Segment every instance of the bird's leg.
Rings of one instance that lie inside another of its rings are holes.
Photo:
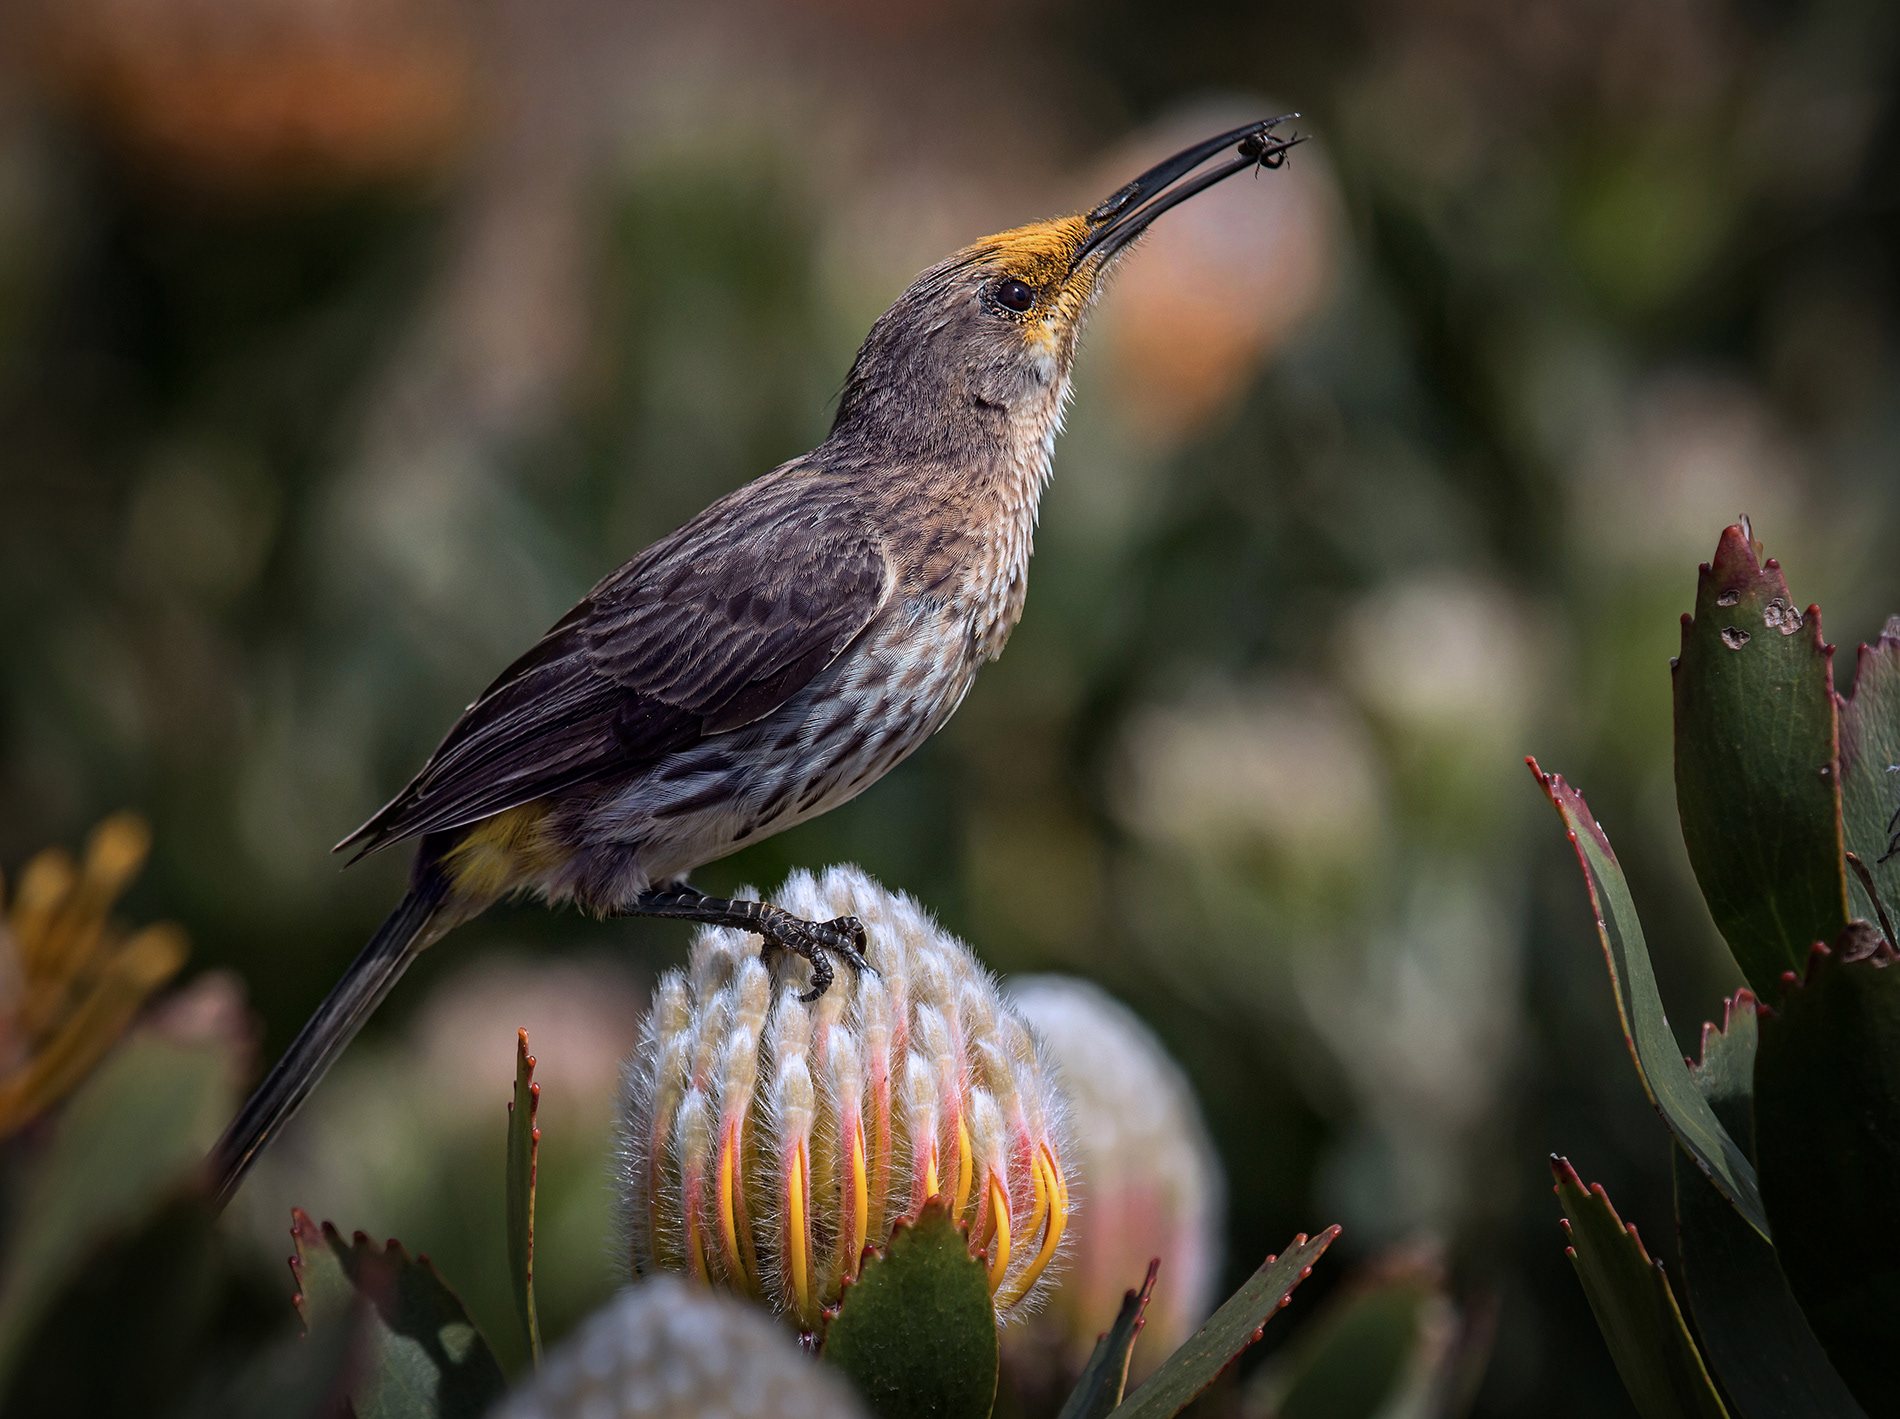
[[[824,922],[807,921],[780,907],[757,901],[710,897],[682,883],[649,889],[621,908],[619,914],[675,918],[736,929],[762,936],[766,947],[791,950],[812,963],[813,987],[800,998],[807,1002],[816,1000],[829,989],[834,973],[827,953],[836,954],[859,973],[871,969],[862,953],[868,941],[862,924],[851,915]]]

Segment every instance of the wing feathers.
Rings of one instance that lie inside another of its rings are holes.
[[[680,749],[764,717],[791,698],[860,635],[889,597],[891,574],[882,546],[852,525],[844,508],[814,517],[815,484],[789,465],[714,507],[604,580],[470,706],[411,785],[341,845],[371,850],[408,836],[453,828],[595,778],[632,773]]]

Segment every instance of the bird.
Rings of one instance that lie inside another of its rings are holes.
[[[1213,136],[1148,169],[1091,210],[1007,230],[965,247],[925,271],[874,324],[850,368],[825,442],[728,494],[607,576],[465,709],[419,774],[337,848],[363,855],[412,838],[418,842],[406,893],[223,1133],[209,1157],[213,1195],[221,1206],[421,951],[501,899],[526,895],[608,916],[647,915],[740,929],[811,962],[810,999],[831,987],[834,957],[863,972],[867,938],[855,918],[808,922],[766,902],[708,897],[687,884],[690,871],[849,801],[895,767],[953,715],[983,664],[998,657],[1023,611],[1033,531],[1067,402],[1079,333],[1109,271],[1161,213],[1237,173],[1281,166],[1301,137],[1277,134],[1292,113]]]

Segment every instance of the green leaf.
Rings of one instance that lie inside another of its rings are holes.
[[[1896,1207],[1896,1179],[1900,1179],[1900,968],[1815,950],[1805,984],[1790,980],[1779,1012],[1763,1017],[1755,1070],[1755,1115],[1764,1200],[1775,1229],[1776,1253],[1791,1290],[1840,1376],[1870,1414],[1900,1414],[1900,1343],[1895,1329],[1900,1313],[1900,1207]]]
[[[1690,1079],[1708,1103],[1720,1123],[1751,1161],[1754,1157],[1753,1076],[1758,1037],[1758,1001],[1752,992],[1745,988],[1724,1003],[1724,1021],[1720,1029],[1706,1022],[1703,1027],[1700,1058],[1689,1066]]]
[[[931,1199],[913,1224],[898,1223],[881,1255],[872,1254],[857,1279],[849,1284],[824,1333],[823,1357],[851,1378],[873,1414],[883,1419],[984,1419],[994,1405],[999,1361],[997,1326],[984,1263],[971,1253],[966,1230],[953,1223],[942,1199]]]
[[[1558,775],[1546,775],[1532,758],[1528,762],[1564,824],[1584,874],[1627,1045],[1647,1095],[1677,1139],[1754,1228],[1766,1238],[1769,1234],[1753,1164],[1722,1124],[1693,1080],[1665,1015],[1639,922],[1626,882],[1608,840],[1580,794]]]
[[[1125,1402],[1113,1411],[1114,1419],[1165,1419],[1178,1413],[1213,1382],[1241,1352],[1258,1340],[1267,1321],[1285,1305],[1295,1287],[1311,1273],[1311,1268],[1342,1230],[1335,1225],[1311,1240],[1301,1233],[1286,1254],[1268,1261],[1191,1337],[1152,1374]]]
[[[1755,993],[1769,999],[1782,972],[1800,967],[1812,942],[1832,942],[1848,920],[1836,704],[1832,678],[1832,647],[1823,644],[1819,607],[1796,610],[1776,561],[1759,562],[1760,544],[1750,544],[1745,523],[1724,530],[1713,563],[1701,567],[1694,617],[1685,618],[1680,655],[1673,668],[1677,800],[1685,846],[1709,910]]]
[[[1157,1277],[1159,1258],[1151,1261],[1141,1288],[1127,1291],[1113,1324],[1099,1339],[1076,1384],[1059,1413],[1058,1419],[1105,1419],[1122,1401],[1130,1360]]]
[[[1772,1246],[1744,1222],[1679,1145],[1673,1151],[1674,1194],[1685,1290],[1710,1366],[1741,1413],[1751,1416],[1835,1416],[1862,1419],[1861,1410],[1822,1350],[1784,1279]],[[1759,1036],[1758,1003],[1745,989],[1726,1003],[1723,1028],[1704,1025],[1700,1060],[1690,1068],[1695,1083],[1724,1124],[1750,1154],[1754,1156],[1753,1077]]]
[[[1404,1402],[1416,1384],[1429,1388],[1442,1379],[1449,1348],[1449,1326],[1434,1327],[1434,1311],[1442,1318],[1451,1311],[1440,1266],[1413,1255],[1376,1268],[1372,1275],[1348,1282],[1274,1355],[1249,1389],[1249,1409],[1284,1419],[1370,1419],[1374,1414],[1418,1412],[1431,1406]]]
[[[540,1131],[536,1122],[540,1086],[532,1081],[535,1059],[528,1054],[528,1033],[525,1028],[518,1032],[514,1097],[510,1103],[507,1142],[507,1239],[509,1266],[517,1312],[529,1354],[538,1369],[542,1351],[535,1301],[533,1266],[535,1189]]]
[[[326,1223],[319,1229],[302,1209],[292,1209],[294,1252],[289,1264],[298,1289],[292,1300],[309,1334],[351,1314],[357,1303],[356,1291],[342,1260],[347,1252],[333,1226]]]
[[[130,1036],[67,1103],[47,1150],[34,1169],[8,1237],[0,1284],[0,1393],[45,1308],[106,1238],[136,1228],[151,1211],[201,1175],[204,1155],[234,1105],[232,1047],[225,1041],[180,1042],[148,1031]]]
[[[347,1386],[359,1352],[360,1327],[349,1323],[328,1324],[308,1336],[290,1336],[270,1346],[239,1371],[207,1405],[189,1412],[193,1419],[352,1419]]]
[[[1600,1184],[1586,1189],[1568,1162],[1554,1156],[1550,1159],[1570,1244],[1567,1249],[1621,1378],[1642,1419],[1724,1419],[1727,1413],[1681,1315],[1660,1263],[1649,1258],[1634,1228],[1623,1225]]]
[[[1740,1414],[1756,1419],[1779,1415],[1791,1419],[1864,1419],[1861,1410],[1815,1338],[1778,1265],[1774,1248],[1748,1226],[1677,1144],[1673,1151],[1674,1192],[1684,1289],[1709,1365]]]
[[[360,1232],[347,1245],[331,1223],[317,1228],[306,1214],[295,1210],[292,1221],[297,1253],[291,1264],[300,1289],[296,1302],[313,1334],[351,1317],[359,1295],[366,1303],[365,1360],[350,1389],[356,1419],[480,1419],[505,1389],[504,1379],[490,1349],[458,1300],[425,1258],[413,1258],[394,1240],[380,1250]]]
[[[1382,1267],[1371,1277],[1350,1279],[1269,1361],[1248,1387],[1246,1410],[1275,1415],[1275,1419],[1361,1419],[1395,1410],[1409,1413],[1420,1407],[1403,1401],[1401,1389],[1424,1378],[1428,1386],[1451,1337],[1427,1335],[1430,1308],[1451,1309],[1437,1267],[1402,1262],[1396,1267]]]
[[[1900,762],[1900,615],[1890,619],[1874,646],[1860,646],[1852,693],[1838,706],[1845,849],[1858,855],[1868,869],[1890,916],[1900,901],[1900,851],[1887,856],[1895,845],[1894,814],[1900,807],[1900,773],[1888,771]],[[1881,912],[1858,881],[1849,880],[1857,913],[1870,921],[1878,920]]]

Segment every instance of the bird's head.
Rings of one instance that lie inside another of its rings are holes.
[[[1090,211],[1027,225],[984,238],[927,270],[873,327],[848,376],[835,428],[921,458],[950,456],[986,441],[1014,444],[1047,439],[1060,418],[1080,329],[1106,274],[1160,213],[1234,174],[1261,167],[1276,168],[1299,139],[1277,137],[1272,130],[1289,115],[1239,128],[1186,149],[1137,177]]]

